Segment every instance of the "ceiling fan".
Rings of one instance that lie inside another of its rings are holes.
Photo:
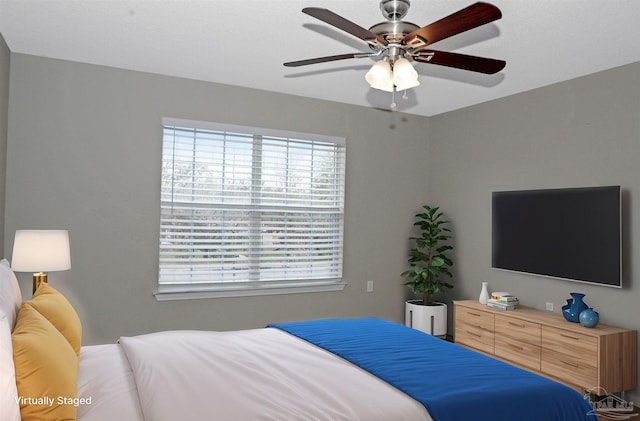
[[[501,11],[494,5],[482,2],[475,3],[448,16],[421,28],[414,24],[402,20],[409,10],[411,0],[382,0],[379,5],[383,15],[388,21],[373,25],[368,30],[326,9],[313,7],[304,8],[302,12],[320,20],[361,39],[367,43],[372,52],[360,52],[322,57],[283,63],[288,67],[296,67],[320,63],[354,58],[377,57],[382,58],[374,64],[365,77],[373,88],[391,92],[408,89],[419,85],[417,73],[411,64],[412,61],[433,64],[488,74],[497,73],[505,67],[506,62],[502,60],[434,50],[427,47],[441,40],[502,18]]]

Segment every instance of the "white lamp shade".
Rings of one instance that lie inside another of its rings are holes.
[[[414,68],[408,60],[404,58],[400,58],[395,62],[393,72],[393,84],[396,86],[397,90],[404,90],[419,86],[418,75]]]
[[[37,272],[58,271],[67,270],[71,268],[68,230],[17,230],[15,235],[11,265],[12,269],[17,272]]]
[[[390,92],[393,92],[393,84],[392,77],[391,68],[388,62],[384,60],[380,60],[374,64],[365,76],[366,81],[369,83],[372,88]]]

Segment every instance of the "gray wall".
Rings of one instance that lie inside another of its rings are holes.
[[[546,301],[553,302],[557,312],[573,290],[586,293],[585,301],[599,311],[602,322],[640,330],[640,266],[639,261],[640,225],[637,221],[640,193],[640,62],[626,66],[435,117],[430,120],[431,127],[428,194],[431,202],[441,204],[455,223],[456,239],[456,287],[450,297],[474,298],[479,295],[482,281],[488,281],[491,290],[507,290],[519,296],[523,304],[544,310]],[[512,273],[491,269],[491,192],[499,190],[585,186],[594,185],[621,185],[623,190],[623,239],[624,289],[618,289]],[[637,389],[633,401],[640,401]]]
[[[427,148],[428,119],[419,117],[247,89],[63,61],[12,54],[11,69],[5,232],[5,250],[11,251],[15,229],[70,229],[72,270],[48,274],[50,283],[65,293],[78,311],[84,326],[83,344],[113,342],[120,336],[169,329],[206,329],[221,330],[262,327],[266,322],[336,316],[377,316],[398,321],[403,319],[403,304],[407,291],[398,275],[404,270],[414,214],[426,200]],[[163,116],[344,136],[347,140],[344,280],[349,284],[343,292],[159,302],[151,295],[156,287],[158,259],[160,158],[161,154],[161,120]],[[30,274],[18,274],[25,297],[30,297]],[[366,293],[366,280],[374,280],[374,292]]]
[[[542,309],[549,300],[558,310],[572,290],[586,292],[586,301],[600,312],[602,322],[640,329],[640,286],[636,266],[640,228],[633,218],[640,187],[640,67],[638,63],[427,119],[401,114],[221,85],[15,54],[11,56],[5,232],[5,254],[9,256],[15,228],[67,228],[71,233],[72,270],[50,274],[50,282],[66,294],[80,313],[85,329],[84,344],[111,342],[119,336],[166,329],[233,329],[258,327],[270,321],[331,316],[378,316],[400,321],[407,292],[397,274],[404,270],[413,215],[422,203],[440,204],[453,222],[455,235],[455,288],[446,298],[477,298],[481,281],[488,281],[492,290],[507,289],[517,294],[524,304]],[[151,294],[156,283],[159,203],[160,118],[166,116],[345,136],[347,140],[347,189],[345,235],[345,280],[350,284],[343,292],[167,302],[156,302]],[[624,238],[625,288],[614,289],[491,270],[490,265],[490,194],[493,190],[597,185],[620,184],[624,190]],[[25,296],[30,296],[30,274],[19,274]],[[375,280],[375,292],[367,294],[365,288],[367,279]],[[639,402],[637,389],[630,397]]]
[[[10,52],[1,33],[0,36],[0,239],[4,238],[5,179],[6,171],[7,135],[7,125],[9,98],[10,64]],[[0,242],[0,256],[4,256],[4,242]]]

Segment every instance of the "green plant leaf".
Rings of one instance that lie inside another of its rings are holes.
[[[442,266],[445,262],[444,259],[438,256],[436,256],[432,258],[431,263],[434,266],[438,267]]]
[[[439,253],[444,253],[445,251],[452,250],[453,248],[453,247],[449,245],[446,245],[439,247],[435,250]]]
[[[446,265],[451,266],[453,266],[453,261],[449,258],[445,256],[441,256],[444,260]]]

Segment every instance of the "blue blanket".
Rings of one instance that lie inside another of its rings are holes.
[[[423,404],[435,421],[514,421],[597,421],[590,404],[576,391],[556,382],[407,327],[375,318],[361,319],[332,319],[274,324],[267,326],[280,329],[314,344],[339,356],[375,375]]]

